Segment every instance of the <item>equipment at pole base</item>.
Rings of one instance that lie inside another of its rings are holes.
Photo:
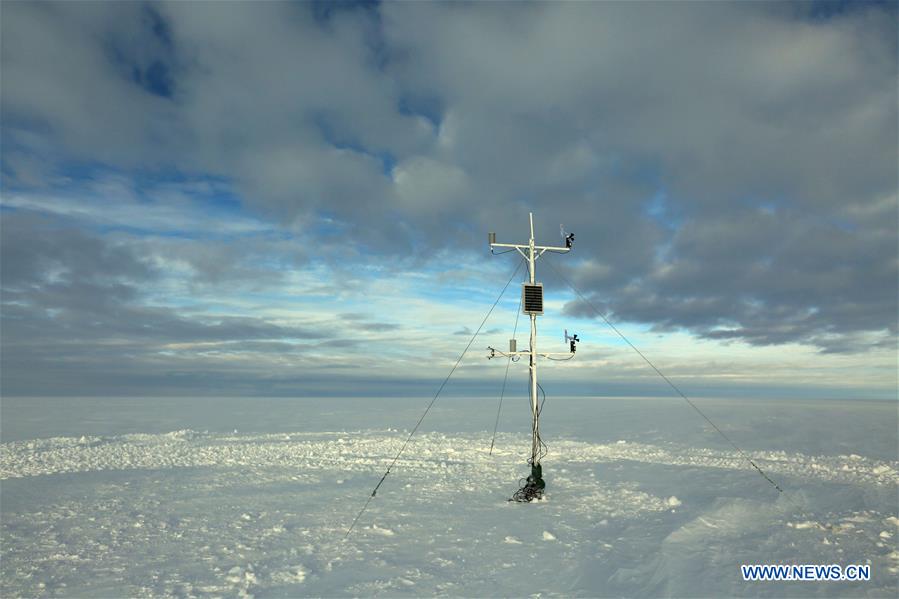
[[[535,499],[541,499],[546,485],[542,477],[542,467],[539,463],[535,465],[531,465],[531,474],[526,480],[523,486],[510,497],[510,501],[523,502],[529,502]]]
[[[546,454],[546,446],[541,439],[539,427],[545,394],[543,392],[543,402],[538,402],[538,390],[543,391],[537,380],[537,357],[552,359],[571,359],[576,351],[577,335],[569,337],[566,329],[564,337],[570,348],[569,354],[538,352],[536,317],[544,313],[543,284],[536,281],[536,262],[545,252],[558,253],[566,253],[571,250],[574,239],[574,233],[567,233],[560,226],[560,232],[564,240],[565,246],[539,246],[535,244],[534,235],[533,214],[529,214],[530,236],[527,244],[513,244],[497,243],[495,233],[489,233],[488,238],[491,254],[497,248],[509,248],[504,251],[517,251],[528,263],[528,281],[522,285],[521,312],[530,317],[530,342],[527,350],[517,352],[517,344],[515,340],[510,340],[509,353],[501,352],[492,347],[487,347],[490,352],[488,359],[501,355],[509,358],[509,365],[524,355],[528,356],[531,416],[532,420],[531,453],[527,462],[530,468],[530,475],[521,481],[521,487],[511,496],[510,501],[529,502],[543,497],[546,486],[543,476],[541,460]],[[567,355],[567,358],[553,358],[560,355]]]

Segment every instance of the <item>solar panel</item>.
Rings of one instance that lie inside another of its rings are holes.
[[[525,282],[522,289],[522,297],[523,313],[528,314],[543,314],[543,290],[542,283],[530,284]]]

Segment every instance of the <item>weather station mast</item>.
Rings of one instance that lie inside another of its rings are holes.
[[[522,284],[521,308],[523,314],[530,315],[530,348],[525,351],[518,351],[516,339],[510,339],[508,352],[503,352],[489,346],[489,360],[498,355],[508,357],[510,361],[516,361],[526,354],[529,359],[530,402],[532,423],[531,453],[528,462],[532,471],[522,486],[509,501],[527,502],[542,498],[546,484],[542,476],[541,459],[546,455],[539,428],[542,405],[538,400],[537,358],[560,359],[573,359],[576,349],[576,344],[579,340],[576,334],[569,336],[565,332],[565,339],[569,344],[569,353],[537,352],[537,316],[543,314],[543,284],[536,281],[536,262],[545,252],[560,253],[570,252],[574,239],[574,233],[563,233],[565,247],[549,246],[540,246],[535,244],[533,214],[529,212],[530,236],[527,244],[518,244],[496,243],[496,233],[489,232],[489,244],[492,254],[495,248],[507,248],[506,251],[517,251],[528,264],[528,282]]]

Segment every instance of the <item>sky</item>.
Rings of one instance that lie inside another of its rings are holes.
[[[577,235],[573,252],[538,260],[537,277],[546,287],[546,314],[538,318],[540,349],[564,352],[563,330],[577,331],[582,341],[574,361],[540,363],[541,381],[553,395],[666,395],[667,387],[555,273],[562,274],[691,397],[895,398],[897,389],[897,229],[897,9],[891,2],[703,2],[569,3],[305,2],[46,3],[6,1],[0,4],[0,281],[2,285],[0,392],[3,396],[427,396],[435,392],[510,277],[512,281],[446,392],[488,396],[500,393],[506,362],[486,359],[486,346],[505,347],[514,330],[522,275],[516,254],[490,255],[487,232],[501,242],[526,243],[529,211],[534,213],[537,243],[560,245],[560,225]],[[520,362],[510,369],[510,394],[526,394],[526,367]],[[527,344],[526,319],[518,319],[519,348]]]

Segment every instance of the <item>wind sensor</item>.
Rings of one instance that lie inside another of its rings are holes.
[[[542,406],[538,402],[537,358],[541,357],[551,359],[555,356],[563,356],[574,357],[575,345],[579,340],[576,334],[571,336],[565,331],[566,342],[570,344],[569,353],[549,353],[537,351],[537,316],[544,314],[543,285],[536,281],[536,262],[545,252],[560,253],[570,252],[574,239],[574,234],[562,232],[565,243],[565,247],[535,245],[534,234],[533,214],[529,213],[530,237],[527,244],[515,244],[497,243],[495,233],[491,232],[488,237],[491,253],[496,248],[510,248],[506,251],[516,250],[527,261],[529,273],[528,282],[522,284],[522,313],[530,315],[530,345],[527,350],[517,351],[516,340],[510,340],[509,352],[502,352],[490,347],[489,360],[498,354],[513,360],[525,355],[529,357],[530,402],[532,421],[532,443],[529,461],[531,472],[524,483],[510,500],[528,502],[542,497],[546,486],[542,476],[542,467],[540,461],[545,455],[544,446],[540,437],[539,420]]]

